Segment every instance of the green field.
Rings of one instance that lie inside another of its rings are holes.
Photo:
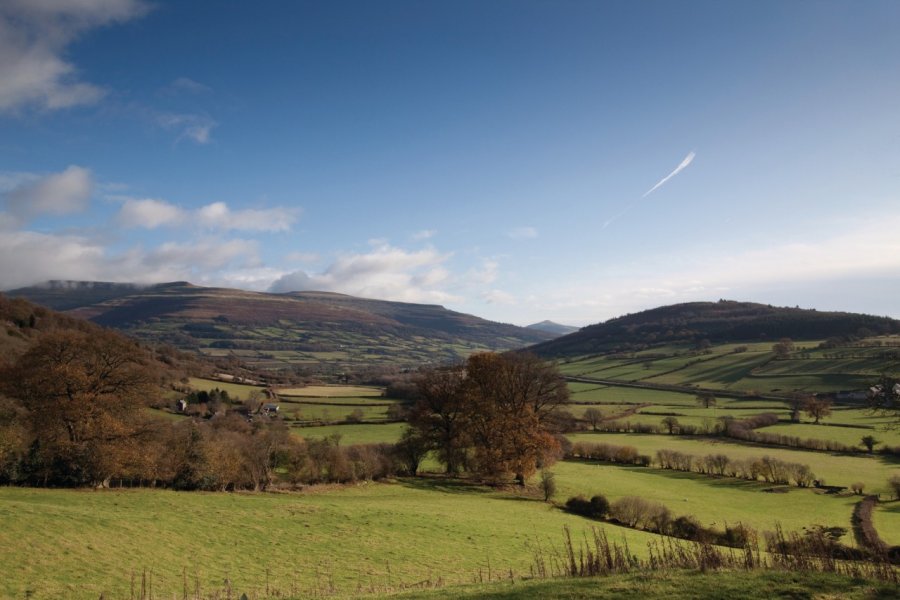
[[[333,580],[335,587],[349,594],[361,584],[411,583],[440,577],[448,584],[472,582],[480,570],[527,575],[535,542],[554,543],[561,539],[563,526],[569,525],[577,535],[590,522],[564,513],[540,501],[428,478],[392,484],[372,484],[295,494],[219,494],[140,490],[107,492],[10,488],[0,488],[0,597],[44,599],[96,600],[101,593],[127,599],[131,573],[152,570],[155,598],[181,597],[185,569],[193,591],[195,576],[206,593],[229,578],[235,590],[261,589],[268,577],[272,587],[287,591],[293,581],[310,596],[310,591]],[[643,555],[650,534],[605,525],[612,540],[628,542],[633,551]]]
[[[848,486],[857,481],[863,482],[870,493],[888,493],[886,482],[889,477],[898,472],[898,464],[881,457],[835,455],[827,453],[786,448],[779,448],[747,445],[725,439],[694,438],[685,436],[626,434],[582,433],[568,435],[570,440],[635,446],[642,454],[654,456],[658,449],[669,449],[699,456],[716,453],[724,454],[736,459],[770,456],[786,461],[809,465],[818,478],[830,485]]]
[[[192,377],[189,381],[191,388],[200,391],[210,391],[214,389],[218,389],[227,392],[230,398],[242,401],[248,399],[252,393],[262,394],[265,388],[261,386],[226,382],[202,378]]]
[[[380,443],[394,443],[399,440],[402,432],[406,425],[402,423],[387,423],[385,424],[358,424],[300,427],[291,428],[293,432],[298,436],[311,439],[321,439],[338,433],[341,437],[341,445]]]
[[[384,391],[383,388],[371,386],[331,385],[314,385],[310,386],[289,388],[279,388],[275,391],[280,395],[305,397],[326,398],[381,397]]]
[[[601,492],[611,501],[627,496],[637,496],[664,504],[676,515],[695,515],[705,525],[723,529],[725,524],[732,525],[742,523],[759,531],[773,531],[778,523],[786,530],[795,531],[814,525],[850,527],[850,520],[853,508],[860,498],[849,496],[841,497],[827,496],[808,489],[791,488],[787,493],[771,493],[763,490],[771,489],[771,484],[757,483],[731,478],[714,478],[692,473],[685,473],[652,468],[568,462],[555,464],[552,469],[557,477],[561,500],[581,493],[587,497]],[[894,534],[900,534],[900,519],[888,519],[884,521]],[[844,542],[853,545],[852,533],[848,532]]]

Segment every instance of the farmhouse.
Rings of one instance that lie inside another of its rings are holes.
[[[267,403],[263,405],[261,410],[263,414],[271,416],[277,415],[279,409],[279,405],[275,403]]]

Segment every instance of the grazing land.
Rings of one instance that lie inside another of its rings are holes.
[[[11,598],[49,599],[64,598],[96,600],[102,592],[113,598],[128,598],[131,574],[152,571],[155,596],[165,598],[182,592],[185,571],[192,591],[197,580],[205,592],[222,588],[226,578],[235,590],[261,589],[268,578],[271,587],[287,591],[293,583],[307,597],[315,589],[335,589],[349,595],[360,586],[399,587],[403,584],[442,579],[445,584],[471,583],[482,578],[508,578],[510,569],[519,576],[528,574],[534,544],[560,541],[564,525],[579,532],[593,524],[549,506],[537,499],[436,479],[425,478],[397,483],[317,488],[302,494],[254,494],[182,493],[158,490],[88,491],[0,488],[0,596]],[[651,534],[609,526],[610,537],[642,555]]]

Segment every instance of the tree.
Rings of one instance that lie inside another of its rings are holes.
[[[794,349],[794,342],[789,338],[783,338],[771,347],[777,359],[781,360],[789,358],[790,354]]]
[[[429,441],[450,474],[465,466],[486,480],[497,481],[511,473],[520,485],[539,467],[554,461],[560,445],[550,431],[553,412],[568,400],[568,387],[555,366],[545,363],[533,355],[525,353],[496,354],[483,353],[472,355],[464,365],[425,371],[419,379],[419,399],[410,417],[410,426]]]
[[[568,388],[555,365],[546,363],[531,353],[518,353],[504,354],[482,353],[470,356],[466,366],[469,406],[468,417],[474,457],[473,467],[483,477],[495,479],[507,473],[513,474],[520,485],[536,470],[538,463],[552,462],[552,455],[560,446],[545,425],[553,411],[568,401]]]
[[[155,374],[145,353],[133,343],[120,335],[109,331],[60,330],[46,333],[38,342],[1,375],[6,394],[19,399],[29,412],[30,424],[35,437],[35,455],[43,481],[66,485],[102,485],[122,470],[131,453],[138,452],[132,443],[140,418],[140,406],[148,404],[154,393]]]
[[[821,418],[828,417],[831,413],[831,408],[832,404],[829,399],[812,396],[805,401],[804,409],[808,416],[815,419],[815,424],[819,424]]]
[[[716,405],[717,403],[716,397],[710,392],[702,392],[696,395],[696,402],[701,406],[707,409]]]
[[[555,478],[555,474],[553,472],[543,469],[541,472],[540,486],[543,493],[545,502],[549,502],[555,494],[557,490]]]
[[[438,460],[445,465],[447,473],[454,473],[464,466],[466,459],[468,409],[467,404],[466,374],[464,365],[457,365],[452,367],[433,369],[425,372],[417,381],[419,399],[410,414],[410,424],[432,449],[436,451]]]
[[[667,416],[661,420],[662,425],[667,428],[669,434],[672,435],[679,425],[679,421],[673,416]]]
[[[584,411],[584,416],[585,420],[589,423],[594,431],[597,431],[599,423],[603,420],[603,416],[602,412],[598,409],[594,407],[590,407]]]
[[[870,388],[869,395],[869,407],[873,410],[879,413],[893,416],[900,422],[900,380],[894,378],[883,374],[878,383]]]
[[[399,442],[395,446],[394,452],[405,468],[408,474],[412,476],[416,476],[421,462],[427,454],[429,450],[429,442],[415,430],[408,426],[404,431]]]
[[[876,439],[871,435],[866,435],[861,438],[861,443],[867,450],[870,454],[873,453],[874,446],[880,443],[880,441]]]
[[[791,421],[799,424],[802,411],[803,411],[806,404],[813,396],[803,392],[795,391],[790,394],[788,401],[789,404]]]

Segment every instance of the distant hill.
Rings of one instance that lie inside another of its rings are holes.
[[[367,299],[325,292],[264,293],[222,288],[208,288],[177,282],[146,286],[90,282],[50,282],[42,285],[7,292],[107,326],[117,328],[143,340],[168,343],[180,349],[192,349],[209,356],[226,356],[232,353],[262,368],[282,368],[288,365],[330,365],[334,369],[382,364],[409,366],[458,360],[475,351],[516,349],[553,338],[553,334],[489,321],[439,306]]]
[[[529,329],[546,332],[559,336],[570,334],[580,329],[577,327],[560,324],[549,320],[545,320],[538,323],[536,323],[526,326]]]
[[[603,323],[592,325],[560,338],[539,344],[529,349],[543,356],[552,357],[573,356],[591,353],[636,349],[669,343],[701,343],[704,339],[714,343],[771,340],[775,341],[785,337],[800,340],[826,339],[833,337],[860,336],[900,332],[900,321],[891,318],[844,312],[829,312],[806,309],[781,307],[748,302],[721,301],[685,303],[661,307],[612,319]]]

